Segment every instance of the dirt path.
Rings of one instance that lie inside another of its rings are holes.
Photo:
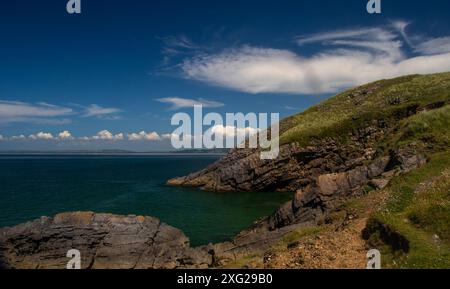
[[[366,254],[367,250],[364,241],[361,237],[361,232],[365,226],[366,222],[365,218],[355,220],[343,229],[337,231],[333,230],[327,231],[314,236],[309,236],[299,241],[289,245],[287,249],[281,252],[277,252],[272,255],[269,254],[265,256],[264,268],[273,268],[312,269],[363,269],[366,265]]]

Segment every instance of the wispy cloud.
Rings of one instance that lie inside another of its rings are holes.
[[[171,108],[169,109],[175,110],[183,108],[188,108],[193,107],[196,105],[201,105],[206,108],[212,108],[223,107],[224,105],[223,103],[215,101],[203,99],[201,98],[196,100],[192,99],[183,98],[177,97],[168,97],[164,98],[160,98],[155,100],[164,103],[171,104]]]
[[[450,70],[450,54],[448,50],[448,37],[430,40],[424,43],[412,43],[406,32],[409,23],[402,21],[397,21],[381,27],[367,27],[327,32],[311,35],[295,37],[295,41],[301,50],[303,46],[315,44],[319,47],[319,52],[311,56],[305,56],[289,50],[262,47],[246,46],[226,49],[218,53],[210,54],[203,53],[183,60],[179,65],[185,78],[201,81],[208,84],[253,94],[264,93],[308,94],[329,93],[334,93],[342,89],[385,78],[390,78],[408,74],[423,73],[436,73]],[[408,45],[413,45],[421,55],[407,57],[404,48]]]
[[[102,119],[120,119],[119,113],[124,112],[120,109],[111,107],[103,107],[96,104],[92,104],[87,107],[75,104],[64,106],[55,105],[43,102],[34,103],[30,103],[18,101],[14,101],[0,100],[0,123],[32,123],[37,124],[60,125],[67,124],[72,122],[71,117],[94,117]]]
[[[410,46],[412,46],[413,45],[406,31],[407,28],[411,23],[407,21],[399,20],[395,20],[397,21],[391,21],[391,24],[393,28],[397,30],[397,31],[403,38],[406,43]]]
[[[303,109],[291,106],[284,106],[284,109],[293,111],[297,111],[297,112]]]
[[[10,101],[0,100],[0,123],[26,122],[47,123],[53,123],[58,124],[63,123],[67,123],[67,119],[59,119],[62,117],[66,117],[74,114],[75,112],[72,108],[53,105],[45,103],[30,103],[14,101]]]
[[[160,38],[164,44],[163,49],[163,53],[168,54],[178,54],[184,52],[182,51],[191,50],[195,50],[201,48],[197,45],[190,39],[184,35],[179,35],[177,36],[171,36]]]
[[[422,54],[429,55],[437,54],[448,53],[450,52],[450,37],[439,37],[441,38],[436,38],[430,39],[422,43],[421,43],[415,47],[415,51]]]
[[[173,58],[180,56],[184,56],[191,55],[196,52],[202,49],[201,47],[196,44],[190,39],[184,35],[179,35],[177,36],[171,36],[160,38],[163,43],[162,51],[161,52],[163,56],[163,66],[169,64]]]
[[[403,58],[403,54],[401,50],[403,43],[395,32],[384,28],[361,28],[357,29],[353,29],[328,32],[305,37],[298,37],[296,40],[297,44],[301,46],[309,44],[318,43],[318,42],[326,46],[335,46],[347,48],[355,48],[364,50],[368,50],[374,54],[377,53],[382,53],[391,60],[398,60]],[[399,31],[404,31],[404,27],[402,28],[398,27]],[[400,26],[400,23],[395,25]]]
[[[85,114],[82,116],[87,117],[108,118],[118,119],[117,118],[117,114],[122,112],[122,110],[117,108],[109,107],[103,107],[96,104],[92,104],[85,108]]]

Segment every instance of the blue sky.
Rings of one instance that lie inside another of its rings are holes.
[[[66,0],[9,1],[0,7],[0,150],[23,149],[49,150],[66,149],[101,149],[160,150],[171,149],[163,135],[171,132],[170,119],[175,111],[191,112],[193,103],[204,103],[206,111],[225,112],[278,112],[284,117],[305,109],[343,89],[378,79],[406,74],[450,71],[450,2],[446,0],[416,1],[382,0],[382,15],[367,14],[365,0],[327,1],[252,1],[186,0],[182,1],[98,0],[82,0],[82,14],[70,15],[65,12]]]

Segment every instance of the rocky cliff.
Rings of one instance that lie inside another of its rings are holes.
[[[280,148],[280,156],[274,160],[261,160],[259,150],[234,150],[218,162],[203,170],[185,177],[176,178],[168,181],[169,185],[199,187],[206,190],[223,192],[236,191],[295,191],[308,185],[320,174],[335,172],[342,172],[360,165],[373,157],[374,152],[364,144],[355,143],[351,145],[340,145],[332,140],[327,140],[312,146],[303,147],[296,143],[285,145]]]

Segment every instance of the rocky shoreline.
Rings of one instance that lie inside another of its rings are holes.
[[[224,265],[248,253],[267,249],[282,236],[301,225],[292,226],[272,231],[260,225],[242,232],[231,241],[194,248],[190,247],[189,240],[180,230],[165,224],[153,217],[135,216],[123,216],[108,214],[98,214],[91,212],[72,212],[59,214],[51,218],[45,217],[13,227],[0,229],[0,269],[64,269],[69,260],[66,256],[67,252],[72,249],[80,250],[81,256],[81,268],[86,269],[177,269],[210,268]]]

